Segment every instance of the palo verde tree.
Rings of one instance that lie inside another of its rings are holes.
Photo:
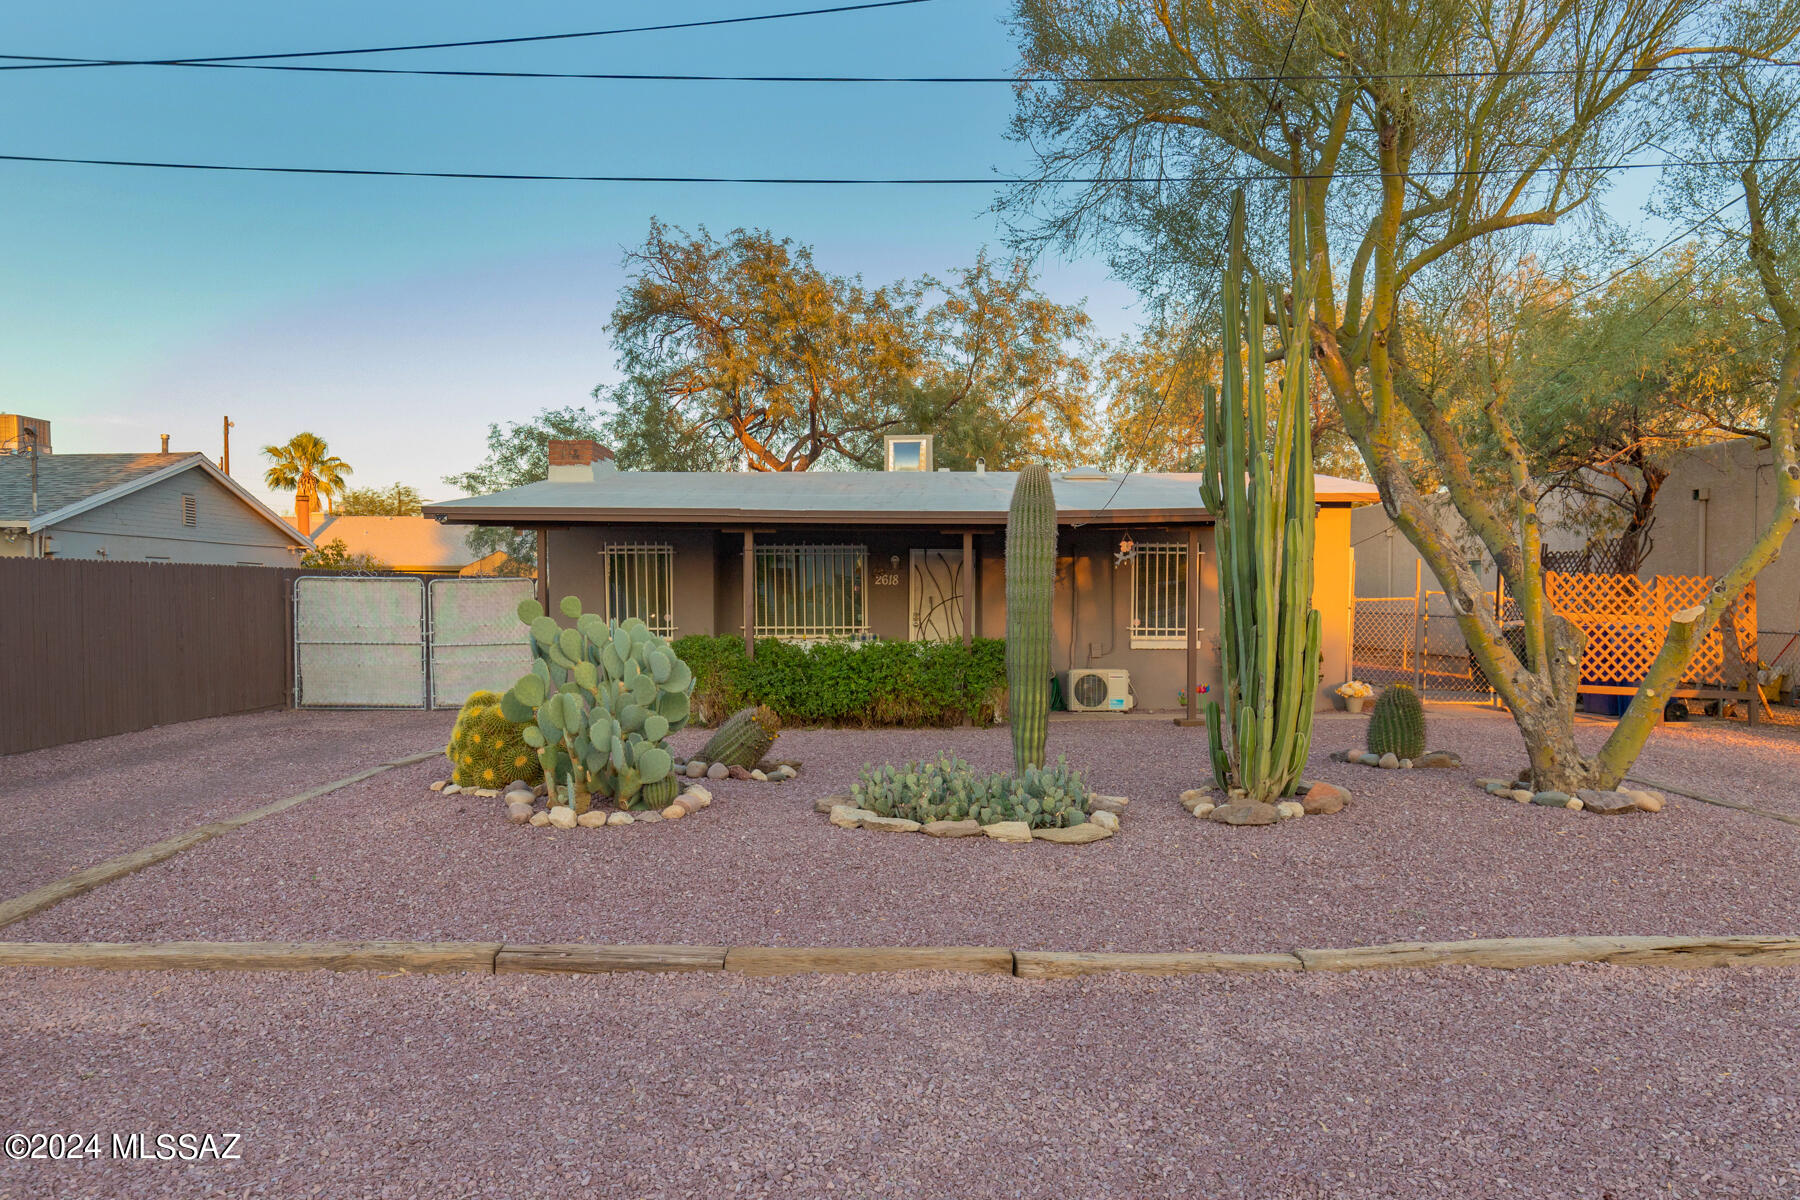
[[[1730,25],[1728,10],[1696,0],[1599,0],[1581,5],[1520,0],[1375,0],[1191,5],[1170,0],[1015,0],[1014,23],[1023,55],[1014,132],[1038,156],[1035,177],[1006,195],[1017,235],[1031,242],[1106,245],[1118,270],[1148,289],[1203,288],[1223,244],[1233,183],[1250,189],[1265,261],[1318,264],[1321,275],[1311,331],[1314,362],[1388,512],[1442,583],[1474,658],[1509,707],[1526,743],[1538,787],[1613,786],[1633,759],[1645,736],[1635,721],[1623,722],[1599,756],[1583,755],[1572,733],[1583,633],[1546,603],[1536,482],[1502,393],[1484,411],[1498,461],[1480,463],[1470,437],[1413,368],[1411,296],[1464,252],[1511,231],[1555,226],[1604,191],[1620,163],[1652,150],[1651,87],[1683,71],[1701,88],[1724,67],[1780,50],[1792,41],[1797,0],[1772,0],[1778,15],[1751,29]],[[1482,597],[1482,582],[1433,492],[1436,488],[1503,574],[1522,616],[1523,654],[1511,647]],[[1302,219],[1286,221],[1288,182],[1300,184]]]

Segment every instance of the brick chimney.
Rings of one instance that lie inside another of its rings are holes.
[[[553,439],[548,442],[549,481],[559,482],[591,482],[598,470],[611,468],[614,456],[610,449],[591,439]]]
[[[304,536],[311,536],[311,509],[310,498],[302,492],[297,492],[294,503],[295,527]]]

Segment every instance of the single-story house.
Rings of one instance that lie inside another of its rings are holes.
[[[53,454],[38,448],[0,453],[0,556],[71,558],[292,567],[313,544],[200,453],[156,453]]]
[[[922,454],[904,446],[880,472],[717,473],[620,471],[603,448],[587,442],[552,443],[548,480],[493,494],[426,505],[426,515],[451,524],[497,525],[538,531],[540,596],[577,595],[588,609],[613,617],[640,617],[665,636],[704,634],[791,639],[962,639],[1005,636],[1004,535],[1015,475],[1011,472],[931,470],[928,440]],[[1134,708],[1173,711],[1201,689],[1217,689],[1217,591],[1211,515],[1199,499],[1199,475],[1120,473],[1078,468],[1053,474],[1060,528],[1054,599],[1054,668],[1127,671]],[[1315,602],[1324,623],[1323,704],[1331,688],[1350,676],[1350,510],[1378,498],[1371,484],[1319,475]]]
[[[469,528],[447,525],[423,516],[359,516],[327,515],[312,529],[311,538],[321,548],[337,540],[343,541],[348,554],[368,554],[392,571],[426,575],[479,575],[496,574],[507,558],[503,550],[484,555],[468,546]]]

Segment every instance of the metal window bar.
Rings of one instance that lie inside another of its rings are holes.
[[[1182,543],[1147,543],[1132,548],[1132,614],[1131,637],[1136,640],[1155,640],[1186,645],[1186,594],[1187,546]]]
[[[870,633],[865,602],[867,566],[866,547],[846,545],[758,545],[755,554],[755,622],[758,636],[800,641],[867,638]]]
[[[673,637],[676,631],[673,608],[673,546],[665,544],[607,544],[602,551],[605,574],[606,614],[609,619],[623,621],[634,617],[643,621],[658,636]]]

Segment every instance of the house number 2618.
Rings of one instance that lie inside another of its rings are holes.
[[[897,586],[900,581],[900,574],[896,572],[879,572],[874,574],[873,581],[876,586]]]

